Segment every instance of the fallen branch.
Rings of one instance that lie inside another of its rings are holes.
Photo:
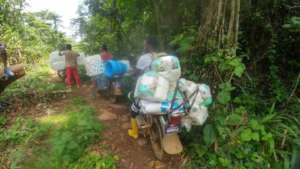
[[[25,70],[23,65],[19,64],[17,65],[16,65],[9,67],[11,70],[15,75],[12,77],[6,78],[8,79],[4,78],[4,70],[0,70],[0,95],[4,90],[5,88],[13,82],[22,77],[25,75]]]

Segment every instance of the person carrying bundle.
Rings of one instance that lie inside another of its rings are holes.
[[[71,44],[67,44],[66,47],[65,57],[66,71],[66,83],[68,87],[71,87],[72,85],[72,79],[75,79],[78,89],[79,88],[81,83],[80,82],[80,77],[78,73],[78,67],[77,69],[78,64],[77,63],[77,59],[80,55],[72,50],[72,46]]]
[[[97,92],[101,91],[106,97],[107,93],[102,91],[104,91],[107,90],[109,86],[109,79],[106,78],[103,73],[102,73],[91,77],[93,91],[92,89],[92,97],[95,98],[96,98],[96,96]],[[106,44],[103,44],[100,48],[100,53],[99,64],[101,64],[103,65],[108,61],[112,59],[113,59],[113,55],[108,51],[108,48]],[[101,66],[95,63],[99,67]]]

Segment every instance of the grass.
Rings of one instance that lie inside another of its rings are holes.
[[[16,98],[24,99],[28,99],[28,94],[34,94],[38,96],[39,94],[41,97],[41,99],[48,99],[42,96],[46,95],[45,94],[57,91],[66,89],[65,84],[60,82],[53,82],[49,81],[49,76],[51,75],[51,71],[52,71],[48,64],[44,61],[40,61],[42,62],[37,65],[31,65],[30,67],[26,68],[26,75],[20,79],[19,79],[7,87],[3,93],[1,93],[0,100],[7,100],[7,99],[12,97],[13,96]],[[78,69],[79,69],[79,73],[80,75],[81,81],[86,82],[84,81],[89,81],[90,79],[86,74],[84,66],[80,65]]]
[[[14,121],[8,120],[6,116],[0,114],[0,168],[23,169],[94,169],[115,169],[118,158],[110,154],[103,155],[90,152],[89,148],[101,139],[101,132],[103,127],[95,115],[95,110],[91,107],[81,98],[75,97],[69,105],[65,105],[64,110],[56,114],[45,116],[35,119],[28,117],[17,117]],[[62,83],[57,83],[49,82],[49,76],[51,73],[49,66],[43,62],[37,66],[29,68],[25,77],[16,81],[12,84],[1,94],[0,99],[18,98],[24,100],[21,102],[32,104],[29,100],[34,99],[27,93],[34,93],[38,99],[36,101],[41,102],[49,100],[45,94],[60,90],[64,90],[66,86]],[[83,81],[90,79],[85,74],[83,66],[78,69]]]
[[[91,153],[84,156],[80,159],[79,159],[78,163],[71,166],[70,169],[116,169],[116,160],[118,160],[118,157],[114,156],[110,154],[104,156],[100,156],[96,154]]]
[[[97,119],[95,115],[95,110],[89,106],[86,102],[79,98],[74,98],[71,104],[67,106],[66,110],[62,110],[62,113],[42,117],[36,120],[33,120],[25,118],[19,118],[8,128],[1,127],[0,138],[0,153],[7,156],[0,159],[0,166],[6,166],[9,160],[9,168],[15,169],[19,168],[26,169],[40,169],[44,168],[51,169],[94,169],[112,169],[116,168],[117,157],[109,154],[107,155],[101,155],[89,152],[89,147],[99,141],[101,137],[100,135],[103,127]],[[5,124],[5,120],[1,120]]]
[[[8,86],[3,93],[1,93],[0,99],[6,100],[13,97],[22,99],[26,98],[28,94],[37,94],[35,95],[42,94],[51,93],[52,91],[61,90],[65,89],[65,85],[62,83],[57,83],[49,82],[48,79],[49,76],[51,71],[48,65],[44,63],[39,64],[41,65],[36,66],[32,66],[26,71],[26,75],[20,79]]]

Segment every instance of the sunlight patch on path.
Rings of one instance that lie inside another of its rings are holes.
[[[52,115],[44,116],[38,119],[38,123],[39,122],[43,124],[56,124],[54,125],[65,123],[69,118],[70,117],[66,114],[58,114],[56,115]]]

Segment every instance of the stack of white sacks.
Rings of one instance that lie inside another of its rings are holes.
[[[92,55],[94,56],[89,56],[85,58],[85,62],[86,74],[90,77],[96,76],[102,74],[103,74],[104,70],[104,65],[101,59],[100,55]]]
[[[135,98],[141,99],[140,104],[141,109],[142,113],[147,114],[164,114],[168,112],[171,108],[171,103],[174,97],[177,81],[178,83],[178,91],[176,92],[176,96],[174,100],[173,109],[177,108],[184,103],[182,92],[189,98],[189,103],[192,107],[191,106],[190,111],[182,120],[183,126],[190,130],[192,125],[203,125],[207,118],[208,114],[207,107],[211,104],[212,100],[210,89],[208,85],[202,84],[197,84],[191,81],[181,78],[181,70],[180,63],[177,57],[171,56],[163,56],[153,61],[151,65],[151,70],[145,73],[138,79],[135,90],[134,94]],[[183,106],[176,110],[176,113],[185,113]]]
[[[103,62],[101,59],[100,55],[85,56],[84,54],[80,53],[80,55],[77,60],[79,66],[80,65],[84,65],[85,67],[87,76],[91,77],[100,75],[104,73],[104,67],[105,67]],[[65,61],[65,57],[62,51],[62,55],[61,53],[60,55],[58,51],[55,51],[51,53],[49,58],[49,62],[52,69],[58,71],[63,70],[66,68]],[[128,60],[121,60],[119,61],[123,63],[127,66],[129,72],[132,69]]]
[[[49,59],[50,64],[51,68],[57,71],[64,70],[65,68],[65,57],[60,55],[58,51],[55,51],[51,53]]]
[[[65,62],[65,58],[64,54],[59,54],[59,51],[55,51],[51,53],[49,57],[49,62],[52,69],[57,71],[64,70],[66,67]],[[77,60],[78,64],[80,65],[84,65],[85,63],[85,58],[84,54],[81,53]]]
[[[85,55],[81,53],[77,60],[79,66],[80,65],[84,65],[86,70],[86,74],[91,77],[94,76],[96,76],[103,73],[104,66],[102,61],[100,55],[96,55],[90,56],[85,57]],[[64,70],[66,67],[65,62],[65,58],[64,54],[62,54],[60,55],[58,51],[55,51],[51,53],[49,59],[50,65],[52,69],[57,71]]]

